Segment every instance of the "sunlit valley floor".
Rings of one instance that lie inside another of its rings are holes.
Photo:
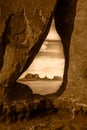
[[[62,82],[63,81],[22,81],[22,80],[18,82],[28,85],[32,90],[34,94],[41,94],[42,95],[49,94],[53,93],[57,91]]]

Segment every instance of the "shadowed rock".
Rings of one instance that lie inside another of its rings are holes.
[[[70,43],[72,38],[72,34],[74,27],[74,22],[76,14],[76,10],[77,0],[71,0],[73,1],[67,0],[59,0],[57,6],[57,7],[55,11],[54,17],[55,19],[55,23],[56,29],[61,38],[62,43],[64,52],[65,60],[65,66],[64,71],[63,82],[60,88],[57,93],[60,96],[66,89],[68,72],[69,64],[69,53]]]
[[[29,66],[38,52],[49,30],[49,29],[53,15],[53,14],[57,0],[51,0],[51,4],[50,5],[50,1],[44,0],[45,1],[39,0],[26,0],[21,0],[17,1],[13,0],[14,1],[10,0],[5,1],[1,0],[0,3],[0,95],[1,99],[0,100],[3,99],[4,94],[4,89],[8,87],[8,90],[10,85],[10,84],[14,84],[15,82],[18,78]],[[13,85],[14,87],[15,90],[15,86]]]
[[[87,103],[87,65],[87,46],[86,41],[87,43],[87,36],[86,38],[87,32],[87,2],[82,0],[68,0],[62,1],[64,0],[59,0],[56,11],[55,12],[55,20],[57,32],[58,32],[62,40],[64,50],[65,58],[65,66],[63,83],[60,88],[57,92],[58,95],[60,95],[64,92],[63,96],[69,98],[71,97],[75,99],[73,100],[79,100],[77,101]]]
[[[33,95],[31,88],[30,90],[29,86],[25,85],[24,84],[15,82],[15,83],[11,85],[6,88],[4,93],[5,95],[5,99],[9,102],[16,100],[17,101],[24,100],[32,97],[32,93]],[[8,87],[9,87],[9,88],[8,89]]]

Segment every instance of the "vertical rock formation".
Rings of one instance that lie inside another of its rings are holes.
[[[64,77],[64,81],[58,92],[59,96],[66,88],[65,94],[68,98],[68,96],[71,97],[78,99],[81,101],[87,101],[87,73],[86,75],[87,67],[87,44],[86,46],[87,39],[86,34],[87,36],[87,4],[86,0],[70,0],[72,1],[67,0],[63,1],[64,0],[59,0],[56,12],[55,13],[55,18],[56,28],[62,40],[63,45],[64,49],[65,59],[65,68]]]
[[[72,92],[70,90],[70,94],[71,94],[77,98],[79,98],[79,100],[81,100],[87,103],[86,100],[87,102],[87,43],[86,45],[87,41],[87,36],[86,38],[87,34],[87,2],[86,0],[82,1],[84,0],[78,0],[77,5],[76,11],[76,15],[74,25],[74,29],[72,35],[71,44],[69,53],[70,57],[69,65],[68,78],[68,82],[67,87],[71,88]]]
[[[73,1],[75,0],[70,1],[68,0],[62,1],[64,0],[59,0],[57,6],[54,16],[55,17],[55,21],[56,29],[61,38],[64,52],[65,58],[65,65],[64,72],[63,83],[60,88],[58,92],[58,95],[62,95],[60,94],[64,92],[66,88],[68,78],[67,80],[67,78],[69,63],[69,50],[71,39],[72,34],[74,27],[74,21],[76,14],[76,8],[77,0]]]
[[[0,98],[2,99],[4,95],[3,94],[6,87],[6,93],[9,91],[10,87],[10,86],[14,86],[13,89],[15,89],[15,83],[18,78],[29,66],[38,52],[48,32],[51,22],[55,5],[57,0],[51,0],[51,4],[50,5],[50,1],[44,0],[45,1],[41,0],[21,0],[17,1],[13,0],[14,1],[10,0],[4,1],[6,0],[0,0]],[[7,88],[8,86],[8,90]]]

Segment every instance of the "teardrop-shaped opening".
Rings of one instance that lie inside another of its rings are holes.
[[[63,47],[61,41],[61,39],[56,31],[55,26],[54,20],[53,18],[52,23],[49,32],[44,42],[39,51],[38,55],[37,55],[32,63],[28,69],[20,76],[19,81],[20,82],[29,85],[31,88],[34,94],[39,94],[44,95],[53,93],[57,91],[62,83],[63,79],[64,69],[65,60],[64,58]]]

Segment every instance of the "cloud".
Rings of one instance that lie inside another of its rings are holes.
[[[46,51],[48,46],[48,42],[44,41],[43,46],[42,44],[41,48],[39,52],[45,52]]]
[[[36,58],[43,56],[41,57],[45,56],[48,57],[48,56],[52,58],[58,57],[59,58],[64,58],[63,50],[62,43],[57,41],[56,42],[54,41],[48,41],[50,42],[45,41],[42,46]]]

